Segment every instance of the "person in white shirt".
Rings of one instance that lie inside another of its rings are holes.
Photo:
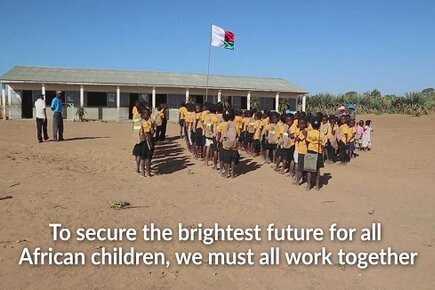
[[[37,132],[37,138],[39,142],[40,143],[49,139],[47,131],[47,117],[46,110],[45,97],[42,93],[35,103],[36,118]],[[42,139],[42,134],[44,137],[44,139]]]

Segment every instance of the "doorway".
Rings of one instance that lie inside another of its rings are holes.
[[[167,95],[165,94],[156,94],[156,104],[154,104],[158,107],[161,104],[167,104]]]
[[[26,118],[30,119],[33,118],[33,108],[32,95],[32,91],[30,90],[24,90],[23,92],[21,106],[22,118]]]

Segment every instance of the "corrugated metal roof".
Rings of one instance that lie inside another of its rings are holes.
[[[176,73],[152,72],[125,70],[94,69],[72,68],[34,67],[16,66],[1,77],[0,80],[5,83],[10,82],[42,83],[83,84],[103,84],[133,86],[179,87],[186,88],[206,88],[206,74],[200,74]],[[306,90],[284,79],[278,78],[244,77],[234,76],[210,75],[209,80],[209,88],[220,89],[267,91],[287,93],[295,93],[306,94]]]

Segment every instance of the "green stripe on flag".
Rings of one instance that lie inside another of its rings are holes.
[[[224,48],[227,49],[234,50],[234,42],[232,42],[224,41]]]

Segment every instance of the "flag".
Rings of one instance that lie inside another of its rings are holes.
[[[217,47],[222,47],[226,49],[234,50],[234,42],[235,36],[234,38],[234,33],[227,31],[220,27],[215,25],[212,25],[212,30],[211,32],[212,36],[211,45]]]

